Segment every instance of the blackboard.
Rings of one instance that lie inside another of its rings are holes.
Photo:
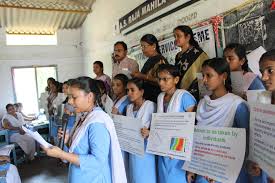
[[[224,27],[234,24],[247,15],[252,8],[256,6],[256,8],[245,20],[241,22],[237,25],[229,29],[225,29],[224,34],[225,32],[225,42],[226,44],[234,42],[243,44],[247,49],[248,52],[253,50],[260,46],[262,46],[268,50],[275,48],[275,10],[271,10],[270,7],[273,0],[263,0],[256,4],[252,3],[242,8],[243,9],[236,10],[225,16],[224,17]]]

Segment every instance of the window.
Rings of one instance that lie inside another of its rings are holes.
[[[38,113],[39,109],[38,100],[41,95],[41,93],[44,93],[47,85],[47,79],[50,77],[57,78],[57,70],[56,66],[37,66],[33,67],[16,67],[12,68],[13,85],[14,85],[15,96],[16,102],[19,102],[23,104],[23,109],[25,113],[30,114]]]
[[[52,35],[30,35],[12,34],[6,34],[6,44],[9,45],[57,45],[57,38],[56,34]]]

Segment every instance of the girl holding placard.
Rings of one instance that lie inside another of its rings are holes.
[[[114,101],[114,105],[112,109],[112,113],[114,114],[125,115],[126,113],[126,108],[127,106],[130,102],[128,98],[126,89],[128,80],[128,78],[126,75],[122,74],[117,74],[113,79],[112,86],[113,92],[115,96],[116,96]]]
[[[113,93],[116,97],[114,101],[114,105],[112,109],[112,114],[123,115],[125,116],[126,114],[126,110],[127,106],[130,102],[128,98],[127,91],[127,86],[128,78],[126,75],[122,74],[118,74],[113,77],[112,87]],[[128,181],[129,179],[129,153],[125,151],[122,150],[122,154],[124,162],[125,169]]]
[[[265,53],[261,56],[259,64],[260,66],[260,70],[262,74],[262,80],[265,86],[268,91],[272,92],[271,104],[275,104],[275,49],[274,49]],[[249,173],[251,174],[253,181],[253,183],[273,183],[275,182],[273,178],[269,177],[268,177],[267,173],[266,173],[263,171],[261,169],[256,163],[251,163],[249,166]]]
[[[128,105],[126,114],[127,116],[141,119],[143,127],[141,130],[141,135],[143,136],[146,150],[147,140],[149,132],[152,115],[156,110],[155,102],[150,101],[144,99],[144,81],[136,78],[130,80],[129,79],[127,86],[129,100],[133,103]],[[143,157],[138,156],[133,154],[129,154],[129,173],[130,183],[157,183],[156,166],[155,156],[151,154],[145,152]]]
[[[159,94],[158,99],[157,113],[182,112],[194,112],[196,104],[196,100],[188,91],[181,89],[177,89],[177,86],[180,79],[180,74],[176,66],[171,65],[167,64],[159,65],[158,73],[158,77],[159,85],[161,89],[162,93]],[[182,160],[173,159],[168,157],[158,156],[158,183],[187,183],[186,172],[181,168],[185,162]]]
[[[249,110],[247,105],[245,101],[240,97],[231,93],[232,89],[231,87],[230,70],[229,63],[228,65],[227,61],[221,58],[214,58],[205,61],[202,66],[203,81],[208,90],[212,91],[212,95],[208,96],[207,94],[204,98],[200,100],[197,109],[196,117],[198,126],[230,127],[244,128],[248,131],[249,123]],[[236,182],[241,183],[248,182],[246,173],[243,167]],[[202,183],[213,182],[213,180],[208,180],[202,176],[197,176],[196,183]],[[248,138],[248,132],[247,135]]]

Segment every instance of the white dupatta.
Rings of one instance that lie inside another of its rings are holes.
[[[204,126],[225,127],[231,127],[233,126],[235,114],[237,109],[238,105],[244,102],[245,102],[242,98],[238,96],[231,93],[229,93],[215,100],[211,100],[209,96],[208,95],[204,96],[204,98],[200,100],[199,104],[198,104],[196,116],[198,126]]]
[[[142,104],[142,105],[138,111],[136,117],[137,118],[141,119],[143,123],[142,125],[146,127],[147,128],[151,127],[150,126],[151,121],[152,117],[152,113],[156,112],[156,106],[154,102],[147,100]],[[134,112],[133,110],[134,104],[129,104],[127,107],[126,116],[132,117],[135,118]]]
[[[112,120],[104,111],[97,109],[95,109],[90,113],[88,115],[82,124],[78,129],[76,129],[75,133],[72,138],[72,143],[70,147],[69,152],[73,152],[76,147],[83,136],[89,125],[96,122],[99,122],[104,124],[109,133],[111,141],[111,167],[112,179],[112,183],[127,183],[123,159],[122,156],[120,147],[116,133],[113,121]]]
[[[177,89],[174,93],[172,97],[169,102],[167,109],[167,113],[172,112],[178,112],[180,111],[181,103],[182,96],[186,93],[190,93],[188,91],[181,89]],[[165,92],[163,92],[159,94],[157,101],[157,111],[158,113],[162,113],[164,112],[164,108],[163,103],[164,105],[164,100]],[[192,96],[191,93],[190,96]]]
[[[17,118],[12,115],[11,115],[7,113],[3,116],[2,121],[2,126],[4,125],[4,121],[5,119],[8,120],[9,123],[14,127],[20,127],[26,123],[24,120],[23,115],[17,112],[16,111]]]

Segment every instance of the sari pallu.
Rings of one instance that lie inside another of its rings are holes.
[[[180,72],[180,80],[179,84],[181,89],[184,89],[188,91],[195,97],[198,102],[199,100],[199,94],[198,83],[197,79],[196,74],[201,72],[203,62],[208,59],[208,57],[206,53],[200,48],[191,47],[185,52],[184,53],[180,52],[176,55],[175,62],[175,66],[177,66]]]

